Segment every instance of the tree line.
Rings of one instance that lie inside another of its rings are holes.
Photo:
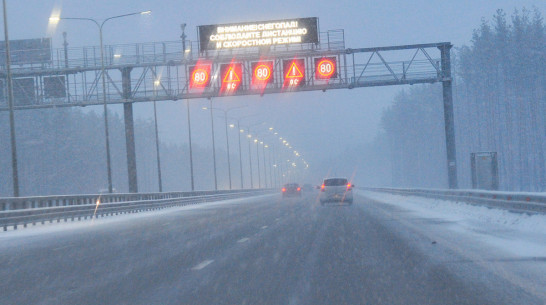
[[[455,48],[452,54],[454,74],[454,107],[459,187],[470,188],[470,153],[489,151],[498,153],[500,188],[505,190],[528,191],[546,191],[546,30],[541,13],[536,9],[515,10],[509,18],[503,10],[498,10],[491,20],[483,20],[478,28],[474,31],[470,45]],[[396,186],[415,187],[447,187],[447,172],[441,84],[415,86],[398,94],[391,107],[384,111],[382,118],[382,132],[377,141],[381,149],[390,150],[387,167],[391,168],[391,184]]]
[[[21,110],[15,112],[17,149],[20,192],[21,196],[96,193],[107,188],[106,162],[103,114],[90,111],[83,111],[76,108],[57,108],[53,109]],[[158,192],[158,185],[154,125],[152,120],[135,119],[135,138],[139,192]],[[186,144],[171,144],[160,141],[160,149],[163,191],[187,191],[191,190],[190,183],[189,149]],[[113,187],[119,192],[127,192],[128,188],[124,122],[123,117],[113,111],[109,116],[109,122]],[[0,113],[0,156],[4,156],[0,160],[0,197],[12,196],[12,173],[8,115],[6,111]],[[193,145],[196,190],[214,189],[213,180],[212,158],[209,148]],[[221,162],[218,164],[219,187],[227,189],[227,165]],[[233,175],[239,175],[238,167],[233,166]],[[217,153],[221,158],[226,153],[218,149]]]

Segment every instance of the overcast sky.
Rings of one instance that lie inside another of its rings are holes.
[[[321,31],[344,28],[346,47],[353,48],[450,41],[457,47],[469,43],[474,28],[478,27],[482,18],[490,19],[498,8],[502,8],[510,15],[515,8],[536,6],[542,13],[546,14],[546,1],[520,0],[453,0],[449,1],[405,0],[362,1],[348,0],[251,1],[107,0],[85,1],[81,0],[7,0],[10,39],[26,39],[52,36],[54,49],[62,46],[62,32],[67,31],[70,48],[98,44],[98,32],[92,24],[79,21],[61,21],[56,28],[48,28],[48,18],[53,13],[60,13],[61,17],[87,17],[99,19],[137,11],[153,10],[150,16],[138,16],[111,21],[105,26],[104,37],[105,44],[180,40],[180,23],[187,23],[188,40],[196,40],[196,29],[198,25],[281,19],[299,17],[318,17]],[[311,164],[327,155],[335,155],[349,146],[372,140],[377,132],[382,109],[390,104],[393,97],[403,87],[385,87],[321,92],[280,94],[261,97],[222,98],[214,100],[215,107],[227,108],[243,105],[249,106],[233,114],[237,116],[259,113],[264,115],[247,122],[266,121],[292,142]],[[163,102],[159,106],[159,125],[162,140],[177,143],[185,142],[186,136],[184,108],[180,102]],[[200,109],[207,101],[192,100],[192,112],[196,141],[202,145],[210,145],[210,121],[207,113]],[[137,116],[151,119],[151,104],[135,105]],[[121,109],[118,105],[111,109]]]

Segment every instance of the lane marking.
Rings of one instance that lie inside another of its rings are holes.
[[[52,249],[53,251],[57,251],[65,249],[72,247],[72,245],[68,245],[64,246]]]
[[[260,228],[262,229],[267,229],[268,227],[269,226],[265,225]]]
[[[215,261],[213,260],[206,260],[202,262],[192,268],[192,270],[200,270],[204,268],[213,262]]]
[[[250,238],[245,238],[247,237],[243,238],[237,241],[239,243],[243,243],[248,241],[249,239]]]
[[[169,221],[168,223],[165,223],[161,226],[166,226],[170,224]]]

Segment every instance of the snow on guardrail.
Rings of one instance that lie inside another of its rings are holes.
[[[53,196],[8,198],[10,204],[17,203],[21,205],[15,208],[9,204],[7,210],[0,211],[0,227],[6,232],[9,226],[16,230],[19,225],[25,227],[30,224],[49,222],[88,219],[121,214],[161,209],[169,207],[193,204],[258,195],[271,192],[271,189],[253,189],[251,190],[213,191],[164,193],[128,194],[89,195],[75,196]],[[2,197],[1,202],[5,203],[6,199]]]

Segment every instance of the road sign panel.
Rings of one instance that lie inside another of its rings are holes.
[[[236,92],[240,85],[242,81],[242,63],[231,63],[229,64],[222,64],[220,67],[220,76],[222,81],[220,91],[222,93],[228,94],[232,94]]]
[[[252,84],[259,86],[265,86],[270,83],[274,82],[273,71],[273,65],[274,67],[273,61],[261,61],[259,62],[254,62],[251,64],[252,72]]]
[[[283,60],[283,70],[284,80],[283,87],[290,87],[294,88],[305,84],[305,63],[304,59],[294,59],[292,60]]]
[[[309,18],[301,18],[269,21],[249,22],[225,24],[206,25],[198,26],[199,45],[200,51],[229,49],[238,48],[265,47],[288,44],[295,44],[310,43],[317,44],[319,40],[318,18],[313,17]]]
[[[189,87],[192,89],[203,89],[209,86],[210,82],[210,78],[211,66],[210,64],[199,64],[189,67],[190,77],[190,82]]]
[[[337,61],[335,57],[323,57],[321,58],[315,58],[315,79],[320,80],[328,80],[332,78],[337,78]]]

